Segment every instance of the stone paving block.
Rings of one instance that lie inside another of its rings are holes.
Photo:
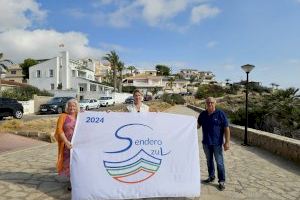
[[[300,167],[291,162],[271,154],[270,153],[255,147],[248,148],[240,145],[241,141],[232,140],[231,145],[231,150],[225,152],[225,163],[227,180],[225,192],[217,190],[217,181],[210,185],[201,185],[201,196],[197,198],[153,198],[145,200],[219,200],[228,199],[262,200],[285,199],[300,199]],[[71,199],[71,193],[66,190],[67,184],[67,180],[58,176],[56,172],[55,166],[57,155],[57,148],[56,144],[49,144],[31,149],[27,149],[16,152],[4,154],[0,154],[0,200],[35,200],[58,199],[67,200]],[[201,143],[201,130],[199,130],[199,147],[201,171],[201,179],[207,179],[207,171],[206,162]],[[168,111],[175,113],[188,114],[198,117],[198,114],[182,106],[176,106]]]

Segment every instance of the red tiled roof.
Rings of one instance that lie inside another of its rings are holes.
[[[9,85],[14,86],[12,85],[20,87],[24,87],[31,86],[29,84],[21,83],[13,81],[9,81],[1,79],[0,80],[1,80],[1,84],[5,85]]]

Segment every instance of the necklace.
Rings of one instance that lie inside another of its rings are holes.
[[[137,112],[140,112],[141,105],[135,105],[134,103],[135,109]]]

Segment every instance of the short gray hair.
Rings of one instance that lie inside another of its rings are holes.
[[[80,107],[78,102],[75,98],[71,98],[73,99],[68,100],[65,107],[65,113],[69,114],[68,113],[69,104],[71,103],[75,103],[76,104],[77,112],[81,111],[80,110]]]
[[[212,102],[216,103],[216,99],[213,97],[207,97],[205,102],[207,103],[208,102]]]

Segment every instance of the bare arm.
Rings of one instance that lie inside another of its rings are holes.
[[[70,149],[72,148],[72,145],[70,141],[69,142],[65,135],[66,134],[62,133],[60,134],[59,135],[60,139],[62,140],[69,150]]]
[[[229,127],[225,127],[227,128],[224,128],[225,142],[223,146],[224,146],[224,151],[225,151],[229,150],[230,146],[230,131]]]

